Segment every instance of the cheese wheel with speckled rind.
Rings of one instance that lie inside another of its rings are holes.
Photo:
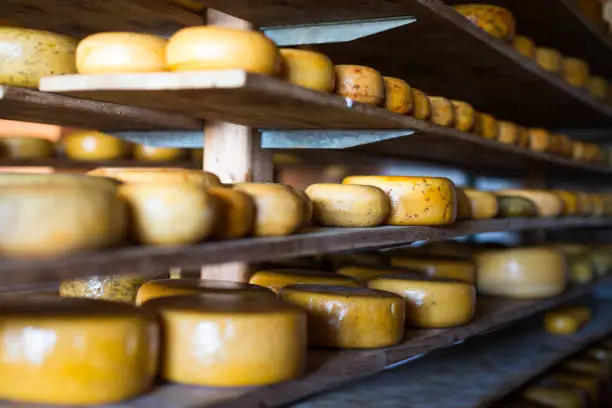
[[[413,107],[413,99],[412,88],[403,80],[391,77],[383,77],[385,88],[385,108],[389,111],[402,114],[406,114],[411,112]]]
[[[436,96],[429,97],[431,103],[432,111],[430,119],[435,124],[446,127],[452,127],[455,122],[455,114],[453,106],[450,100],[447,99],[447,98]]]
[[[336,82],[334,92],[339,95],[346,97],[358,102],[379,106],[384,101],[385,95],[385,85],[382,75],[377,71],[368,67],[356,65],[335,65]]]
[[[416,119],[422,120],[426,120],[430,118],[432,109],[431,103],[427,95],[422,91],[416,88],[412,88],[413,98],[413,107],[411,115]]]

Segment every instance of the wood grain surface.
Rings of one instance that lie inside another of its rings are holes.
[[[156,162],[144,162],[131,159],[127,159],[108,161],[79,161],[61,157],[37,159],[16,159],[0,158],[0,167],[51,167],[60,170],[80,169],[85,170],[89,170],[101,167],[155,167],[192,168],[194,169],[202,167],[197,163],[186,161]]]

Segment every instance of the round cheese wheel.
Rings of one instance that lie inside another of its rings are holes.
[[[50,173],[46,174],[40,173],[16,173],[0,172],[0,187],[9,186],[59,185],[60,186],[66,186],[78,188],[96,188],[106,190],[114,194],[117,188],[120,183],[116,180],[104,177],[94,177],[77,174]]]
[[[432,278],[438,278],[451,279],[466,282],[471,284],[475,283],[476,277],[476,270],[473,264],[467,261],[428,257],[407,257],[395,256],[391,258],[391,266],[398,268],[403,268],[418,272]]]
[[[452,127],[455,122],[455,116],[453,105],[450,100],[443,97],[435,96],[429,97],[432,109],[430,120],[434,123],[441,126],[448,127]]]
[[[127,149],[127,143],[120,139],[98,131],[85,130],[81,131],[73,132],[63,137],[61,140],[62,147],[65,155],[70,158],[76,160],[88,160],[93,161],[112,160],[119,159],[125,156]]]
[[[569,279],[571,283],[576,284],[586,284],[592,282],[596,278],[594,269],[591,262],[589,258],[581,255],[566,255],[569,273]]]
[[[139,288],[146,280],[144,277],[132,275],[118,275],[112,274],[109,276],[92,276],[88,278],[68,280],[61,282],[59,289],[60,296],[65,297],[88,298],[115,301],[129,303],[133,303]]]
[[[141,184],[126,184],[119,187],[119,195],[129,204],[131,216],[131,234],[140,243],[150,245],[183,245],[195,243],[203,240],[211,235],[217,216],[217,211],[214,198],[199,185],[192,183],[145,183]]]
[[[476,123],[474,129],[474,133],[488,139],[494,139],[498,137],[499,131],[499,125],[496,119],[492,116],[488,114],[478,112],[476,118]]]
[[[367,286],[371,288],[394,293],[403,297],[406,302],[406,323],[411,326],[429,329],[451,327],[468,323],[474,315],[476,299],[476,293],[473,285],[461,281],[445,280],[419,279],[398,274],[383,276],[369,280]]]
[[[536,61],[539,66],[548,71],[555,73],[562,73],[563,63],[562,65],[563,58],[562,54],[558,51],[550,48],[540,47],[536,47]]]
[[[320,53],[306,50],[285,48],[280,49],[281,65],[281,76],[289,82],[303,87],[328,93],[333,91],[335,83],[335,72],[334,67],[330,59],[326,56]]]
[[[548,150],[551,143],[551,134],[547,131],[543,129],[533,128],[528,129],[529,135],[529,148],[534,151],[543,152]]]
[[[465,193],[462,188],[456,188],[457,206],[457,213],[456,220],[458,221],[463,220],[467,220],[471,219],[471,204],[469,199]]]
[[[276,295],[270,290],[263,287],[246,283],[229,281],[208,280],[192,278],[180,278],[176,279],[161,279],[149,281],[145,283],[138,289],[135,301],[136,305],[141,305],[151,300],[162,297],[198,294],[222,294],[246,296],[264,296],[273,297]]]
[[[555,296],[563,292],[566,286],[565,265],[565,259],[561,252],[547,248],[517,248],[512,249],[484,251],[476,256],[477,278],[477,286],[480,294],[517,298],[545,298]]]
[[[413,87],[412,89],[413,99],[413,107],[411,115],[416,119],[423,120],[427,120],[430,118],[432,109],[431,103],[429,97],[422,91]]]
[[[562,190],[556,190],[552,192],[560,198],[564,205],[564,215],[574,215],[578,213],[578,199],[577,195],[568,191]]]
[[[579,331],[591,318],[591,312],[589,308],[585,306],[571,306],[554,309],[547,312],[544,317],[544,326],[547,332],[554,334],[562,334],[564,335],[573,334]]]
[[[155,72],[164,71],[166,66],[166,59],[165,55],[166,45],[166,39],[154,35],[128,32],[104,32],[91,35],[81,40],[76,50],[76,63],[78,72],[82,74],[134,73],[145,72]]]
[[[527,128],[520,126],[519,127],[519,135],[517,141],[517,146],[525,148],[529,148],[530,139],[529,132]]]
[[[365,288],[310,284],[284,286],[279,293],[279,298],[284,301],[295,305],[306,311],[308,324],[308,338],[310,346],[320,347],[369,349],[374,348],[389,347],[397,344],[402,340],[405,322],[405,302],[402,297],[386,292]]]
[[[157,325],[152,316],[130,305],[86,299],[73,299],[54,297],[31,299],[0,303],[2,317],[1,334],[8,346],[0,348],[0,358],[3,362],[0,371],[0,399],[37,404],[86,405],[111,404],[132,398],[152,388],[156,373],[159,350]]]
[[[249,283],[266,287],[278,293],[283,286],[299,284],[318,284],[357,287],[360,286],[358,282],[351,278],[341,275],[335,273],[305,270],[291,269],[279,269],[275,270],[261,270],[254,273],[250,278]]]
[[[3,45],[0,49],[0,84],[34,88],[38,88],[40,79],[47,76],[71,74],[76,73],[75,58],[76,40],[56,33],[31,29],[11,27],[0,27],[0,41]]]
[[[536,46],[534,42],[530,39],[526,37],[516,35],[513,40],[513,47],[520,53],[527,57],[531,58],[535,58],[536,54]]]
[[[46,139],[34,137],[0,137],[0,157],[7,157],[13,159],[30,159],[47,158],[53,156],[54,152],[54,144],[50,141]]]
[[[253,199],[256,209],[254,227],[252,233],[256,236],[277,236],[288,235],[296,232],[304,225],[304,203],[296,193],[290,188],[280,184],[266,183],[241,183],[234,185],[234,188],[249,195]]]
[[[166,49],[166,60],[168,69],[175,71],[229,70],[238,69],[253,73],[268,75],[276,75],[280,67],[280,58],[279,53],[274,42],[261,33],[254,31],[209,25],[210,26],[194,26],[181,29],[172,36],[168,42]]]
[[[576,58],[567,58],[563,58],[562,74],[568,83],[574,87],[583,88],[587,87],[588,83],[590,69],[587,63],[583,60]]]
[[[543,217],[555,217],[561,215],[564,209],[563,201],[559,197],[559,196],[550,191],[518,189],[507,189],[505,190],[500,190],[495,193],[498,197],[522,197],[533,201],[536,206],[538,216]]]
[[[591,203],[591,211],[589,215],[593,216],[594,217],[603,217],[605,208],[604,205],[604,201],[599,195],[595,194],[589,194],[588,196]]]
[[[370,266],[364,266],[348,265],[335,270],[338,274],[350,277],[364,284],[369,280],[380,276],[392,274],[411,274],[414,276],[419,276],[419,272],[408,269],[385,267],[380,266],[376,267]]]
[[[487,219],[494,218],[498,212],[498,202],[497,197],[493,193],[471,189],[463,188],[464,193],[468,198],[470,202],[471,212],[471,219]]]
[[[259,386],[286,381],[300,377],[304,373],[307,350],[307,324],[305,312],[294,306],[274,299],[239,295],[232,296],[208,294],[167,297],[150,300],[142,307],[159,312],[163,330],[161,376],[164,380],[184,384],[217,387],[232,387]]]
[[[476,120],[476,112],[470,104],[461,101],[453,100],[451,102],[453,106],[455,119],[454,126],[456,129],[464,132],[468,132],[472,130],[475,124]]]
[[[146,146],[138,144],[134,146],[133,150],[134,158],[139,161],[152,162],[175,161],[183,159],[185,154],[185,150],[179,148]]]
[[[607,82],[604,78],[597,76],[590,76],[588,80],[587,87],[590,95],[597,99],[605,100],[607,96],[608,92],[608,86]]]
[[[513,145],[517,144],[519,136],[519,129],[517,125],[511,122],[505,121],[499,121],[498,123],[499,127],[499,131],[497,136],[497,140],[503,143]]]
[[[403,80],[391,77],[383,77],[385,88],[385,108],[389,111],[402,114],[406,114],[411,112],[413,107],[413,99],[412,88]]]
[[[383,190],[389,198],[391,208],[386,223],[392,225],[435,225],[450,224],[455,221],[457,209],[457,202],[454,184],[449,179],[433,177],[387,176],[349,176],[343,180],[343,184],[371,185]]]
[[[498,216],[501,218],[537,217],[538,211],[536,205],[533,201],[525,197],[509,196],[497,196],[498,204]]]
[[[542,404],[547,407],[564,408],[587,408],[587,403],[585,394],[579,390],[567,387],[537,386],[531,386],[523,390],[522,394],[526,399]]]
[[[578,141],[573,141],[572,148],[572,157],[574,160],[581,161],[587,161],[586,144],[586,143]]]
[[[249,234],[253,227],[255,220],[255,204],[252,198],[247,194],[238,190],[220,187],[211,187],[206,190],[216,201],[217,219],[211,236],[215,239],[236,239],[241,238]]]
[[[221,182],[215,174],[199,170],[195,170],[168,168],[98,168],[87,173],[93,176],[100,176],[113,178],[125,183],[133,184],[150,183],[168,184],[179,183],[192,183],[203,187],[220,186]]]
[[[313,184],[306,189],[306,193],[313,204],[313,221],[320,225],[338,227],[370,227],[382,224],[388,216],[390,206],[388,197],[381,189],[371,186],[336,184]]]
[[[299,197],[302,202],[303,226],[307,226],[311,224],[313,216],[314,209],[314,205],[308,195],[303,190],[295,189],[291,188],[292,191]]]
[[[511,12],[504,8],[498,6],[487,4],[464,4],[453,6],[456,11],[463,15],[471,22],[491,35],[497,38],[508,41],[512,40],[515,34],[516,22]]]
[[[335,65],[335,93],[358,102],[379,106],[383,103],[385,96],[385,84],[382,75],[377,71],[368,67],[356,65]]]
[[[591,214],[592,210],[592,203],[590,199],[589,201],[589,197],[588,194],[580,192],[574,194],[578,195],[577,196],[579,201],[580,215],[585,215],[587,216]]]

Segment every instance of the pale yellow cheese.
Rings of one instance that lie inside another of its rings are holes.
[[[360,286],[357,281],[349,277],[335,273],[306,270],[292,269],[273,269],[271,270],[261,270],[254,273],[249,279],[249,283],[266,287],[278,293],[283,286],[299,284],[318,284],[357,287]]]
[[[539,66],[548,71],[555,73],[561,73],[563,68],[562,64],[563,58],[562,54],[556,50],[550,48],[542,47],[537,47],[535,57],[537,62]]]
[[[467,261],[430,257],[413,257],[393,256],[391,259],[391,266],[401,268],[417,271],[429,277],[436,278],[442,278],[459,280],[467,283],[474,284],[476,279],[476,270],[473,263]]]
[[[549,191],[539,190],[515,189],[508,189],[506,190],[499,190],[494,193],[499,197],[520,197],[528,199],[534,203],[537,209],[538,216],[543,217],[555,217],[561,215],[564,209],[564,204],[560,197],[554,193]]]
[[[452,102],[444,97],[436,96],[431,96],[429,97],[432,109],[430,120],[434,123],[441,126],[448,127],[452,127],[455,122],[455,113]]]
[[[402,114],[406,114],[411,112],[413,107],[413,96],[412,89],[408,83],[401,79],[390,77],[383,77],[385,88],[385,108],[389,111]]]
[[[386,292],[365,288],[310,284],[284,286],[278,295],[281,300],[294,304],[307,312],[308,324],[308,333],[309,345],[317,347],[348,348],[368,349],[393,346],[402,340],[405,322],[405,302],[402,297]]]
[[[335,68],[335,76],[336,80],[334,93],[349,98],[357,102],[379,106],[383,103],[385,96],[385,84],[382,75],[376,70],[369,67],[357,65],[337,65]]]
[[[34,137],[0,137],[0,157],[7,157],[13,159],[32,159],[47,158],[54,155],[54,144],[50,141],[46,139]]]
[[[583,60],[576,58],[567,58],[567,57],[563,59],[563,67],[562,72],[564,77],[568,83],[574,87],[583,88],[587,87],[588,83],[589,75],[590,70],[588,64]]]
[[[221,182],[215,174],[199,170],[195,170],[168,168],[98,168],[87,173],[93,176],[102,176],[116,179],[125,183],[132,184],[152,183],[159,184],[188,183],[192,183],[203,187],[220,186]]]
[[[495,194],[489,192],[476,190],[476,189],[463,188],[464,193],[468,197],[471,207],[471,219],[487,219],[494,218],[498,212],[498,202]]]
[[[527,57],[531,58],[535,58],[536,54],[536,46],[534,42],[529,38],[522,36],[516,35],[513,40],[513,47],[520,53]]]
[[[503,143],[513,145],[517,144],[519,137],[519,129],[517,125],[511,122],[505,121],[499,121],[498,123],[499,127],[499,131],[497,136],[497,140]]]
[[[132,275],[118,275],[113,274],[105,276],[92,276],[87,278],[62,281],[60,285],[59,292],[60,296],[65,297],[69,297],[88,298],[133,303],[139,288],[146,281],[145,277]]]
[[[494,37],[504,40],[510,41],[514,38],[516,25],[515,18],[509,10],[499,6],[488,4],[462,4],[453,6],[453,9],[463,15],[472,23],[485,31]]]
[[[134,158],[139,161],[152,162],[175,161],[181,160],[185,155],[185,150],[179,148],[163,147],[157,147],[142,145],[139,144],[134,146],[133,150]]]
[[[547,312],[544,318],[544,326],[547,332],[555,334],[562,334],[566,335],[575,333],[581,329],[591,318],[591,312],[589,308],[585,306],[569,306],[555,309]]]
[[[431,102],[426,94],[422,91],[418,89],[413,87],[412,89],[413,97],[413,107],[411,115],[416,119],[422,120],[426,120],[430,118],[432,110]]]
[[[458,130],[462,131],[467,132],[471,131],[475,124],[476,120],[476,113],[473,107],[469,104],[465,102],[461,101],[453,100],[452,103],[454,110],[455,122],[454,127]]]
[[[323,54],[312,51],[286,48],[280,49],[281,65],[281,77],[289,82],[303,87],[328,93],[333,91],[335,83],[335,74],[334,67],[330,59]]]
[[[127,144],[122,140],[102,132],[89,130],[79,131],[70,133],[63,137],[60,142],[63,148],[64,154],[68,157],[75,160],[87,160],[96,161],[121,159],[126,153],[127,149]]]
[[[216,215],[217,219],[211,236],[215,239],[236,239],[241,238],[249,234],[254,226],[255,218],[255,204],[252,198],[247,194],[238,190],[221,187],[208,187],[207,192],[215,199]]]

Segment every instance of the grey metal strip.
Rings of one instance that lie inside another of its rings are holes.
[[[262,147],[268,149],[344,149],[411,135],[416,132],[409,129],[403,129],[399,130],[289,130],[266,130],[262,131]]]
[[[127,131],[107,132],[116,137],[133,143],[156,147],[194,148],[202,148],[204,145],[204,136],[203,131],[180,131]]]

